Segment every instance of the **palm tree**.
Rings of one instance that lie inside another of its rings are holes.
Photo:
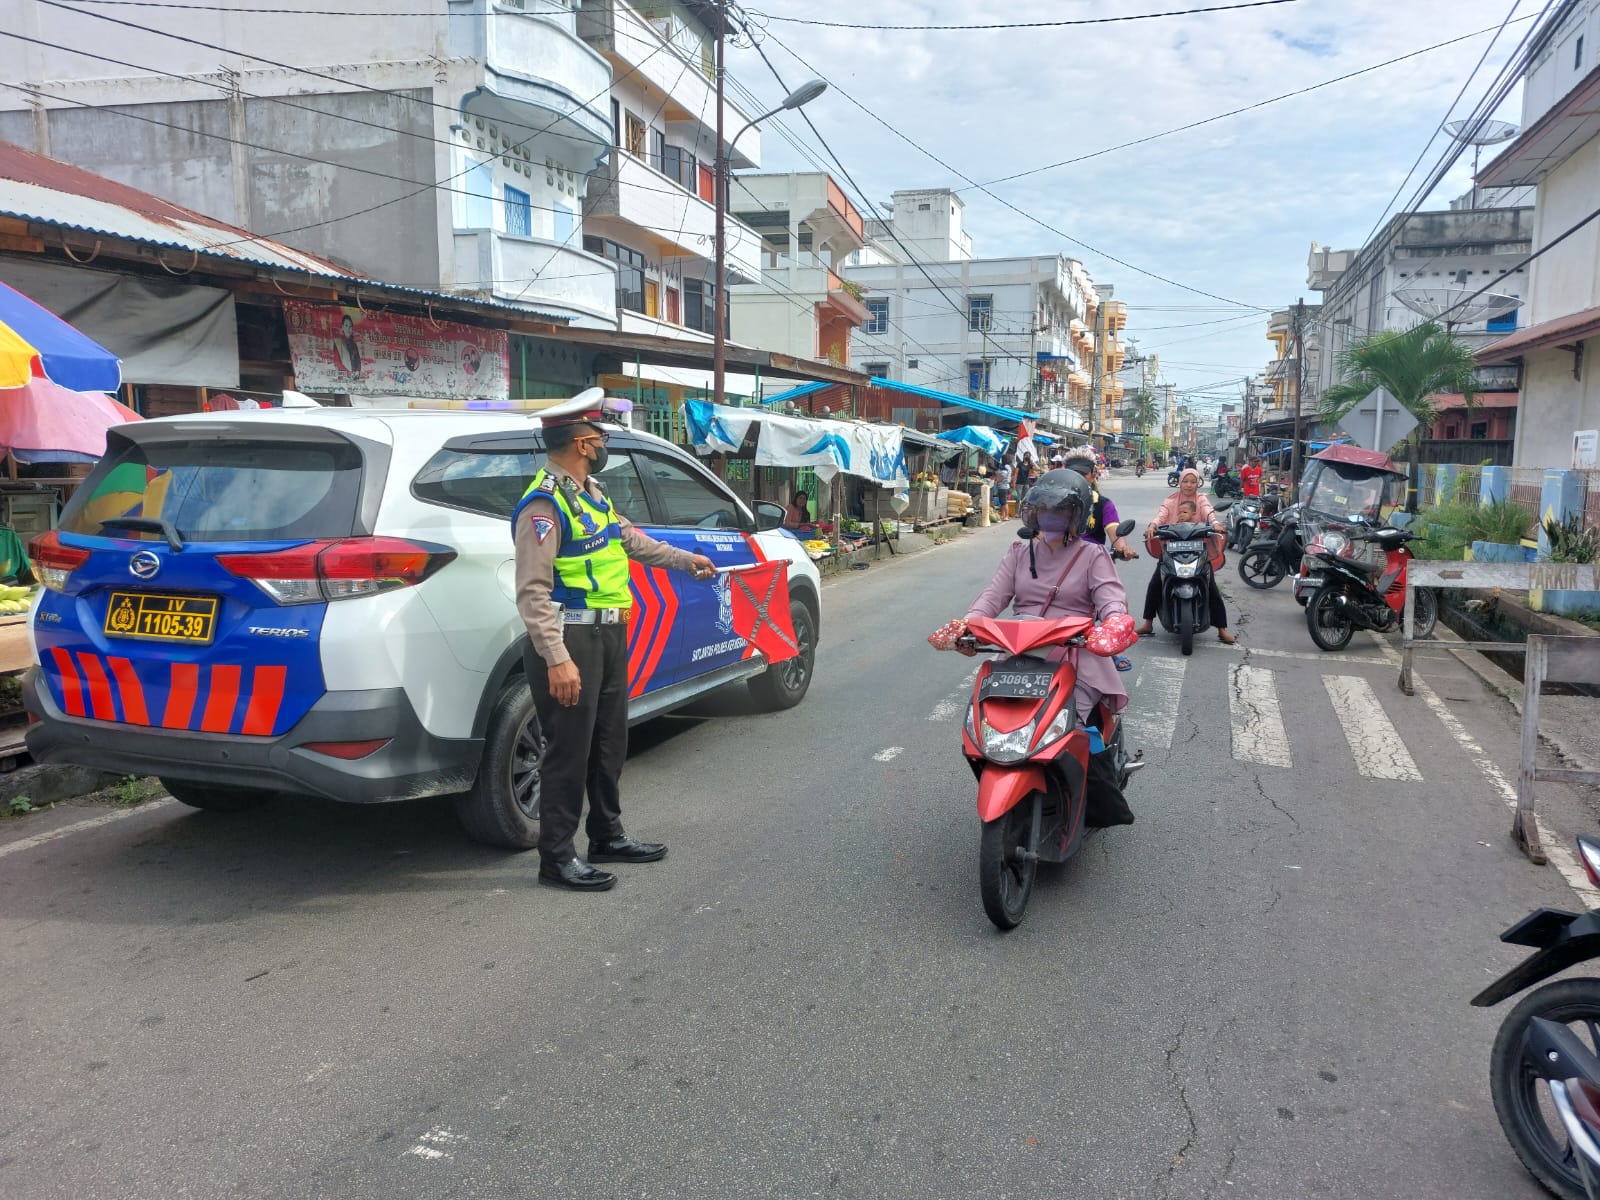
[[[1322,417],[1335,421],[1349,413],[1381,385],[1426,429],[1437,418],[1434,397],[1441,393],[1461,393],[1470,412],[1475,402],[1474,356],[1470,348],[1437,323],[1426,322],[1407,330],[1381,332],[1352,342],[1337,358],[1342,381],[1322,393],[1319,404]]]
[[[1155,398],[1151,393],[1142,390],[1134,393],[1125,409],[1126,419],[1138,433],[1148,433],[1151,427],[1159,421],[1160,417],[1159,407]]]

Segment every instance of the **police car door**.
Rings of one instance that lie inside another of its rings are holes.
[[[746,518],[740,505],[725,487],[688,458],[665,448],[643,447],[635,451],[638,467],[650,492],[657,523],[645,531],[673,546],[708,556],[718,567],[751,564],[757,560],[746,533]],[[747,643],[734,632],[729,575],[720,573],[714,581],[696,581],[681,572],[652,572],[654,584],[669,591],[676,608],[677,643],[671,662],[662,661],[652,682],[681,682],[736,664],[746,656]]]

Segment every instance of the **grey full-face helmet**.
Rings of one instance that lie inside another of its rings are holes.
[[[1082,475],[1070,469],[1059,468],[1046,471],[1028,491],[1019,516],[1025,529],[1035,533],[1060,534],[1069,539],[1083,535],[1092,504],[1092,489]]]

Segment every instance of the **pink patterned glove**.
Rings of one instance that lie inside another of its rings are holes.
[[[1116,614],[1100,624],[1095,625],[1086,638],[1087,647],[1095,654],[1104,657],[1111,657],[1121,653],[1138,640],[1134,619],[1129,614]]]
[[[966,622],[960,619],[956,619],[948,622],[928,636],[927,642],[937,650],[951,650],[955,648],[955,642],[957,638],[966,632]]]

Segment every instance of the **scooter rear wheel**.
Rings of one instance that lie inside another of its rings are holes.
[[[1037,857],[1022,858],[1018,854],[1036,855],[1038,848],[1034,841],[1034,811],[1042,802],[1042,794],[1035,792],[1014,806],[1009,812],[983,826],[980,847],[980,890],[985,912],[1000,930],[1011,930],[1022,922],[1037,872]]]
[[[1496,1037],[1491,1058],[1491,1090],[1495,1109],[1505,1135],[1525,1167],[1548,1191],[1571,1200],[1585,1200],[1586,1196],[1579,1165],[1545,1087],[1523,1060],[1523,1037],[1529,1021],[1536,1016],[1569,1025],[1584,1043],[1600,1053],[1600,978],[1572,978],[1551,983],[1527,995],[1508,1013]]]

